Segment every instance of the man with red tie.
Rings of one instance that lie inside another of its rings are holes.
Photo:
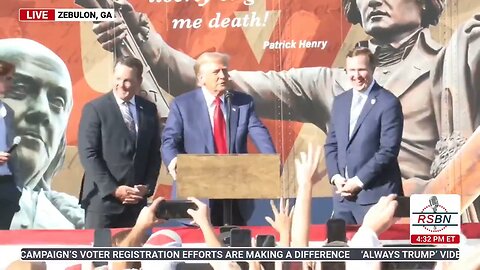
[[[247,153],[247,134],[251,138],[260,153],[276,153],[268,131],[256,115],[252,97],[246,94],[235,91],[227,91],[231,86],[228,68],[229,57],[225,54],[208,52],[203,54],[197,59],[194,68],[199,88],[176,97],[171,104],[170,111],[162,136],[162,158],[172,176],[176,179],[176,156],[183,153],[194,154],[203,154],[214,153],[218,154],[237,153]],[[232,209],[233,225],[244,225],[252,211],[253,202],[248,200],[238,200],[233,203]],[[223,217],[222,200],[210,200],[212,225],[222,225]],[[226,132],[227,127],[226,112],[227,107],[231,107],[229,120],[230,132]],[[230,98],[231,106],[227,106],[227,98]]]

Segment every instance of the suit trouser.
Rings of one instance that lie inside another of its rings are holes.
[[[114,228],[129,228],[134,226],[140,212],[144,205],[140,205],[125,206],[123,211],[119,213],[111,213],[92,211],[87,208],[85,212],[85,228],[88,229]]]
[[[250,217],[253,211],[253,200],[245,199],[238,199],[236,200],[230,200],[231,202],[232,209],[231,213],[232,217],[231,218],[232,224],[228,225],[246,226],[248,218]],[[209,199],[208,204],[210,208],[210,219],[213,226],[224,226],[224,200],[220,199]],[[177,190],[176,181],[173,181],[172,186],[171,197],[173,200],[177,198],[176,191]],[[244,208],[241,211],[240,208]]]
[[[232,199],[232,205],[231,218],[232,224],[228,225],[246,226],[247,222],[253,211],[254,203],[252,199]],[[213,226],[224,226],[224,200],[218,199],[210,199],[209,201],[211,220]]]
[[[0,230],[9,230],[10,228],[12,219],[16,212],[20,210],[19,201],[21,196],[21,192],[17,188],[13,176],[0,176]]]
[[[341,201],[334,199],[333,206],[333,214],[332,218],[345,220],[346,224],[362,224],[365,215],[368,211],[374,204],[369,204],[365,205],[359,204],[357,202],[344,199]]]

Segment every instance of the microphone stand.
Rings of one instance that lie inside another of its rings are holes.
[[[230,90],[227,90],[224,95],[225,104],[226,116],[226,128],[227,150],[227,154],[231,154],[233,149],[232,150],[231,137],[231,125],[230,121],[231,113],[231,105],[232,107],[231,101],[233,94]],[[225,226],[232,225],[233,221],[232,211],[233,205],[233,200],[231,199],[227,199],[223,200],[223,222]]]

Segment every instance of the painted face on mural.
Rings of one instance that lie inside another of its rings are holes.
[[[11,90],[5,96],[4,101],[14,109],[15,115],[16,134],[22,137],[22,141],[15,152],[18,162],[19,169],[15,171],[16,177],[27,186],[35,187],[42,177],[57,153],[59,145],[65,133],[68,120],[72,105],[72,88],[69,73],[62,60],[52,53],[50,54],[33,53],[34,47],[29,52],[18,49],[12,48],[10,61],[16,65],[16,69]]]
[[[421,12],[423,5],[421,1],[415,0],[356,0],[356,3],[361,15],[362,25],[366,32],[368,34],[378,39],[394,39],[389,36],[397,36],[405,33],[409,33],[414,30],[419,28],[421,24]]]

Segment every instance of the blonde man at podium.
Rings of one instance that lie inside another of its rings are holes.
[[[249,95],[231,90],[231,83],[228,68],[229,57],[225,54],[214,52],[208,52],[201,55],[196,61],[194,68],[199,88],[176,97],[171,104],[170,111],[162,136],[162,145],[161,149],[163,161],[168,167],[170,173],[176,180],[176,154],[214,154],[247,153],[247,136],[249,135],[260,153],[275,153],[275,149],[268,131],[255,113],[253,98]],[[253,210],[253,200],[235,200],[232,205],[232,223],[236,225],[244,225]],[[212,225],[222,225],[223,215],[222,200],[210,200]]]

